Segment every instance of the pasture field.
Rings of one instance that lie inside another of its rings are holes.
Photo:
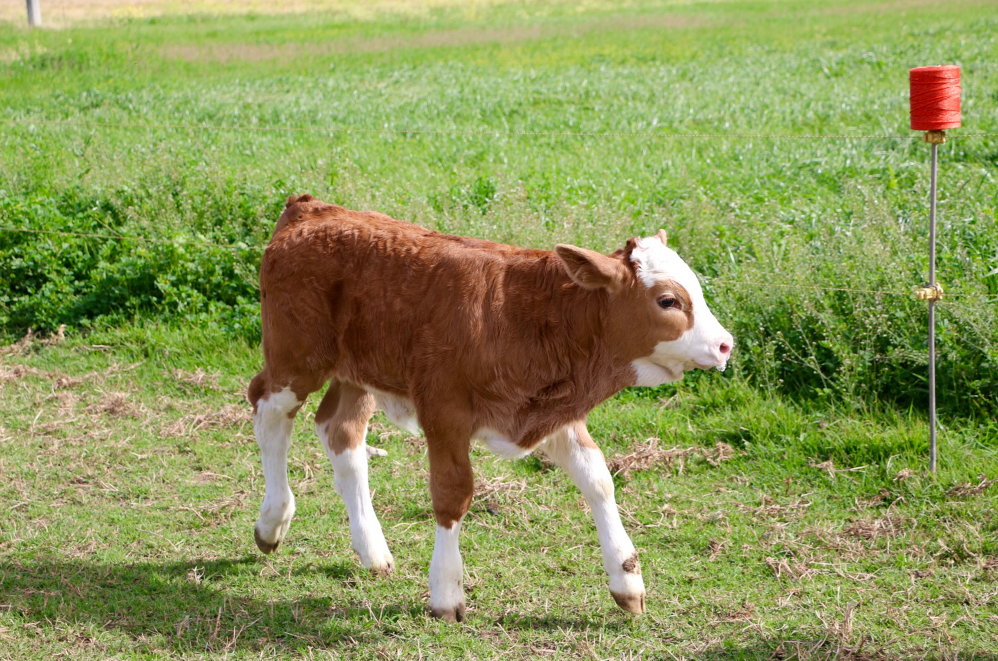
[[[55,28],[29,32],[5,5],[0,21],[0,616],[0,658],[322,657],[381,658],[995,658],[998,651],[998,183],[998,3],[978,0],[643,2],[282,2],[271,5],[200,2],[66,2],[42,6]],[[589,426],[611,463],[624,520],[639,551],[649,595],[646,616],[620,614],[606,590],[598,543],[583,500],[566,476],[536,457],[509,463],[476,449],[476,496],[462,533],[470,618],[456,627],[430,620],[425,608],[433,532],[423,443],[377,420],[367,440],[390,454],[371,460],[373,498],[399,568],[387,581],[367,574],[350,552],[346,516],[310,422],[317,399],[299,413],[289,466],[299,512],[278,554],[262,557],[251,538],[264,486],[243,391],[261,364],[255,270],[286,195],[305,192],[354,208],[370,208],[449,232],[541,247],[564,241],[608,251],[660,227],[703,278],[709,303],[737,341],[729,371],[693,374],[672,387],[626,390],[592,413]],[[907,68],[942,62],[962,65],[964,124],[940,150],[940,276],[949,297],[939,312],[940,471],[927,474],[925,305],[910,295],[926,278],[928,150],[907,128]]]

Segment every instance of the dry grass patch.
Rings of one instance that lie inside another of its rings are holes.
[[[24,336],[19,340],[10,345],[0,348],[0,355],[12,355],[16,356],[29,354],[35,345],[46,346],[53,346],[61,344],[65,339],[65,333],[66,325],[64,324],[59,326],[56,332],[48,336],[42,337],[35,334],[33,329],[29,328]]]
[[[217,525],[229,521],[235,516],[239,516],[245,513],[250,506],[246,503],[251,494],[242,490],[236,490],[230,494],[216,500],[194,507],[181,505],[178,509],[191,512],[203,522],[213,525]]]
[[[796,581],[810,578],[819,572],[810,567],[807,562],[794,558],[780,558],[766,557],[764,561],[767,566],[773,571],[776,578],[779,579],[786,577]]]
[[[843,528],[845,534],[861,539],[873,540],[883,537],[895,537],[910,532],[910,525],[914,523],[913,519],[890,513],[879,518],[857,521]]]
[[[202,470],[193,476],[192,481],[199,484],[206,484],[213,483],[221,479],[227,480],[231,480],[235,479],[230,476],[206,470]]]
[[[122,392],[104,392],[99,402],[90,406],[89,410],[94,413],[105,415],[116,418],[139,418],[140,407],[130,401],[130,393]]]
[[[404,440],[408,453],[413,455],[422,453],[425,449],[425,438],[419,435],[414,435],[407,431],[388,423],[382,412],[378,410],[369,422],[368,431],[368,438],[375,438],[382,444],[398,438]]]
[[[958,484],[947,491],[948,495],[959,498],[964,498],[978,494],[986,490],[998,481],[998,479],[988,479],[983,475],[979,475],[979,482],[975,485],[968,482]]]
[[[172,423],[163,427],[160,432],[162,436],[178,438],[190,436],[195,433],[207,429],[214,429],[241,426],[251,422],[250,413],[246,406],[230,404],[218,411],[209,413],[201,413],[184,416]]]
[[[218,383],[220,376],[218,372],[206,372],[200,367],[191,372],[179,369],[175,369],[167,373],[169,377],[171,377],[179,383],[214,390],[218,389]]]
[[[527,488],[526,480],[521,479],[513,479],[505,475],[501,475],[490,478],[476,478],[474,488],[474,497],[484,499],[499,493],[514,493],[518,495],[523,493]]]
[[[82,378],[77,378],[56,372],[43,372],[37,369],[20,364],[10,365],[0,365],[0,384],[18,381],[30,376],[46,378],[51,381],[53,389],[66,389],[75,387],[81,384],[85,378],[91,377],[93,375],[88,375]]]
[[[652,437],[646,440],[644,445],[627,454],[612,457],[606,462],[612,474],[620,476],[625,479],[629,479],[632,471],[669,468],[675,467],[677,473],[682,474],[688,459],[695,457],[701,458],[714,466],[733,458],[736,453],[733,447],[727,443],[717,442],[714,448],[693,447],[685,448],[676,447],[670,448],[659,447],[660,438]]]
[[[4,365],[0,363],[0,386],[30,378],[48,381],[52,391],[67,391],[75,389],[84,384],[97,387],[101,386],[122,373],[131,372],[143,364],[141,362],[128,365],[114,363],[101,372],[89,372],[78,377],[55,371],[45,371],[22,364]],[[136,409],[128,403],[129,393],[99,390],[102,396],[100,402],[90,407],[90,412],[96,414],[107,414],[118,417],[135,417]],[[65,393],[56,393],[55,397],[60,401],[60,409],[72,408],[70,406],[81,398]]]
[[[59,417],[67,417],[73,414],[76,408],[76,404],[81,401],[81,397],[71,392],[65,391],[55,393],[53,397],[58,403]]]
[[[741,503],[735,504],[742,512],[750,513],[753,517],[766,518],[797,518],[812,506],[812,502],[801,496],[789,503],[784,504],[780,504],[767,494],[763,493],[761,497],[761,502],[759,506],[754,507]]]
[[[863,472],[870,466],[862,466],[847,468],[836,468],[833,461],[830,459],[820,463],[814,460],[810,462],[811,467],[816,468],[827,473],[832,480],[836,480],[838,475],[842,473]]]
[[[53,388],[58,389],[68,389],[76,387],[83,383],[83,379],[75,378],[67,375],[63,375],[52,373],[48,375],[53,381]]]
[[[11,381],[17,381],[22,379],[30,374],[35,374],[39,372],[32,368],[17,364],[18,365],[6,366],[0,366],[0,383],[3,383]]]
[[[714,624],[725,622],[724,623],[740,622],[753,620],[755,616],[755,608],[754,604],[743,602],[740,608],[735,609],[731,609],[722,614],[721,617],[714,621]]]
[[[730,544],[728,540],[723,540],[711,539],[708,544],[707,551],[709,561],[714,561],[728,548]]]
[[[894,505],[900,497],[896,497],[888,490],[882,488],[877,494],[869,498],[863,499],[856,499],[854,509],[857,513],[877,506],[889,499],[894,498],[894,500],[890,506]]]

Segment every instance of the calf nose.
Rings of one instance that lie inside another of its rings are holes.
[[[723,369],[729,359],[733,346],[733,339],[730,334],[726,334],[715,339],[713,343],[714,354],[718,364],[719,368]]]

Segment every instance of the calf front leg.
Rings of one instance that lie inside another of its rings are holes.
[[[387,545],[381,525],[374,510],[371,498],[368,475],[368,457],[370,449],[365,442],[368,422],[375,409],[374,396],[353,385],[333,381],[316,412],[316,430],[334,470],[334,487],[344,501],[349,519],[352,547],[359,557],[363,566],[377,573],[387,575],[394,570],[394,560]]]
[[[463,586],[463,563],[459,546],[459,538],[461,523],[470,506],[474,491],[474,478],[469,456],[470,448],[470,434],[456,433],[452,430],[437,432],[426,429],[430,467],[430,486],[434,515],[437,522],[435,544],[429,572],[430,592],[429,602],[431,615],[449,622],[464,621],[466,607]]]
[[[540,448],[552,461],[566,472],[583,494],[593,514],[602,550],[605,569],[609,577],[611,595],[621,609],[638,614],[645,611],[645,589],[636,551],[622,524],[614,495],[614,485],[603,455],[590,436],[584,422],[576,422],[565,427],[546,439]]]
[[[256,543],[263,553],[270,553],[277,548],[286,535],[295,511],[295,499],[288,483],[287,466],[287,456],[290,445],[294,416],[302,403],[290,387],[274,392],[266,392],[254,402],[254,429],[257,442],[260,449],[266,491],[254,533]]]

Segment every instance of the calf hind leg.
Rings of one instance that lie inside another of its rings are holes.
[[[295,511],[295,499],[288,483],[287,468],[287,454],[290,446],[294,415],[304,402],[288,387],[274,389],[265,374],[261,373],[251,381],[249,393],[254,413],[253,418],[255,435],[260,448],[266,491],[254,532],[255,540],[261,551],[268,554],[277,549],[287,532]]]
[[[344,501],[348,514],[351,531],[352,547],[358,555],[364,567],[381,574],[388,574],[394,570],[394,561],[388,547],[379,521],[373,509],[368,478],[368,448],[365,441],[368,422],[375,409],[374,397],[358,387],[333,380],[316,413],[316,430],[334,470],[334,487]]]

